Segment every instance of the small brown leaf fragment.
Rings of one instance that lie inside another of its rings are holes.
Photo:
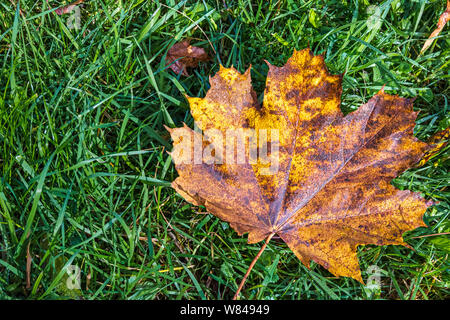
[[[257,132],[271,129],[279,135],[272,143],[278,145],[278,169],[267,175],[267,164],[262,162],[195,162],[195,141],[202,138],[202,134],[186,126],[169,130],[173,141],[172,157],[179,176],[172,184],[173,188],[191,204],[205,206],[208,211],[225,221],[240,235],[248,233],[248,243],[260,242],[274,234],[280,237],[307,267],[312,260],[328,269],[333,275],[351,277],[363,283],[357,256],[357,246],[362,245],[407,245],[402,238],[403,232],[426,226],[422,219],[424,212],[433,202],[424,200],[419,193],[397,189],[389,182],[396,176],[419,161],[430,146],[412,136],[417,112],[413,112],[413,100],[387,94],[382,90],[355,111],[345,116],[341,112],[342,75],[332,75],[327,70],[323,56],[314,56],[309,48],[295,52],[283,67],[269,65],[263,103],[260,107],[251,83],[250,68],[243,75],[233,68],[222,68],[210,80],[211,87],[204,98],[188,98],[192,115],[198,127],[212,138],[227,135],[228,130],[253,129]],[[220,152],[219,139],[203,140],[200,146],[204,154],[213,146]]]
[[[55,12],[57,15],[61,15],[71,13],[75,8],[76,7],[81,4],[84,3],[85,0],[77,0],[72,3],[63,7],[56,9]],[[47,0],[47,4],[48,4],[48,0]]]
[[[421,48],[421,53],[425,52],[435,39],[434,38],[438,36],[443,29],[446,24],[450,19],[450,0],[447,0],[447,6],[446,11],[442,13],[438,21],[437,28],[434,30],[426,41],[422,49]]]
[[[29,241],[27,245],[26,258],[27,256],[26,265],[26,289],[32,288],[31,287],[31,268],[32,258],[30,252],[30,245],[31,241]]]
[[[203,48],[191,46],[189,40],[184,40],[181,42],[177,43],[170,48],[166,56],[166,65],[170,65],[169,68],[173,70],[177,74],[181,74],[185,76],[189,76],[187,68],[197,67],[199,62],[209,60],[209,57]]]

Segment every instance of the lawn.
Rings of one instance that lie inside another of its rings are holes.
[[[281,67],[295,49],[311,48],[315,54],[322,54],[332,74],[345,73],[343,80],[342,111],[346,113],[355,110],[383,87],[387,93],[416,98],[413,108],[420,111],[414,133],[423,142],[450,125],[449,87],[450,27],[446,26],[426,52],[420,53],[423,44],[434,29],[446,5],[445,0],[417,1],[395,0],[388,1],[352,0],[313,1],[276,0],[226,0],[183,1],[113,0],[87,1],[68,14],[57,14],[56,9],[68,3],[61,1],[1,1],[0,9],[0,299],[230,299],[262,243],[248,245],[246,236],[238,236],[227,223],[188,203],[169,186],[177,175],[169,153],[172,143],[165,127],[194,126],[185,95],[203,97],[209,87],[209,77],[217,73],[220,64],[243,72],[252,64],[252,81],[261,103],[268,69],[263,59]],[[358,253],[363,279],[367,280],[374,265],[380,270],[380,290],[367,291],[361,283],[349,278],[337,278],[316,263],[306,268],[281,240],[272,240],[253,269],[240,296],[247,299],[441,299],[450,297],[450,268],[448,257],[450,250],[450,161],[448,144],[424,164],[407,170],[391,182],[398,188],[416,191],[438,203],[427,210],[423,220],[429,225],[404,234],[405,241],[415,250],[399,246],[358,246]],[[190,71],[188,77],[176,74],[166,66],[165,56],[172,45],[184,39],[191,39],[191,44],[205,49],[212,58]]]

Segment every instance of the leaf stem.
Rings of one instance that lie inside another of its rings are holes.
[[[248,276],[259,258],[265,249],[267,245],[271,239],[275,234],[276,233],[272,233],[266,238],[265,242],[258,253],[253,260],[249,266],[249,267],[236,292],[233,298],[233,300],[237,300],[238,296],[244,285]]]

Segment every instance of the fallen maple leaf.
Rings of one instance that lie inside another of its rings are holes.
[[[446,11],[443,12],[440,17],[438,21],[438,23],[436,29],[434,30],[426,41],[422,49],[421,48],[421,53],[422,53],[428,49],[428,48],[440,33],[446,24],[450,19],[450,0],[447,0],[447,6]]]
[[[223,68],[210,80],[211,87],[204,98],[188,98],[194,119],[200,128],[209,132],[223,133],[231,129],[249,128],[279,130],[279,170],[271,175],[262,174],[267,165],[259,161],[255,164],[211,163],[194,163],[189,159],[194,153],[192,141],[201,135],[186,126],[169,130],[174,141],[172,154],[179,177],[171,184],[176,191],[192,204],[205,206],[208,211],[229,223],[239,234],[248,233],[248,243],[255,243],[266,239],[263,249],[272,236],[277,234],[306,266],[313,260],[337,276],[351,277],[363,283],[357,256],[357,245],[407,245],[401,236],[404,232],[426,225],[421,218],[431,202],[408,190],[398,190],[389,183],[398,174],[417,162],[429,146],[412,136],[417,112],[413,112],[413,100],[387,94],[382,90],[357,110],[344,117],[340,109],[342,75],[329,75],[322,56],[314,56],[309,49],[295,52],[283,67],[269,66],[263,105],[259,107],[251,83],[250,68],[242,75],[233,68]],[[203,151],[210,147],[208,143],[202,142]],[[179,137],[189,137],[190,142]]]
[[[188,76],[187,68],[196,67],[200,61],[205,61],[209,60],[209,57],[203,48],[191,46],[189,40],[182,40],[184,41],[175,44],[170,48],[166,56],[166,65],[169,65],[169,68],[173,70],[177,74],[181,74],[185,76]]]

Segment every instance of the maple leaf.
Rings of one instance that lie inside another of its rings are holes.
[[[440,33],[443,29],[446,24],[450,19],[450,0],[447,0],[447,4],[446,11],[445,11],[440,15],[436,29],[434,30],[424,44],[424,45],[421,50],[421,53],[425,52],[435,39]]]
[[[173,70],[177,74],[181,74],[185,76],[188,76],[187,68],[196,67],[200,61],[205,61],[209,60],[209,57],[203,48],[191,46],[189,40],[182,40],[184,41],[175,44],[170,48],[166,56],[166,65],[170,65],[169,68]]]
[[[228,130],[244,128],[278,130],[279,159],[278,170],[272,174],[262,174],[267,163],[197,163],[189,161],[194,153],[185,148],[194,148],[192,142],[202,134],[187,127],[169,129],[173,142],[172,156],[179,176],[172,184],[173,188],[190,203],[203,206],[214,215],[228,222],[239,235],[248,233],[248,243],[255,243],[266,239],[264,247],[273,235],[277,234],[306,266],[313,260],[337,276],[351,277],[363,283],[357,256],[357,245],[407,245],[401,236],[405,232],[425,225],[421,217],[432,202],[422,199],[418,193],[397,189],[389,183],[397,175],[418,161],[429,146],[412,136],[417,112],[413,112],[413,100],[387,94],[382,90],[357,110],[344,117],[340,109],[342,75],[332,75],[328,72],[322,56],[314,56],[309,49],[296,51],[283,67],[269,66],[263,103],[260,107],[251,84],[250,68],[242,75],[233,68],[222,68],[210,81],[211,87],[204,98],[188,98],[193,118],[200,128],[209,132],[224,133]],[[210,143],[202,141],[202,149],[211,148]]]

